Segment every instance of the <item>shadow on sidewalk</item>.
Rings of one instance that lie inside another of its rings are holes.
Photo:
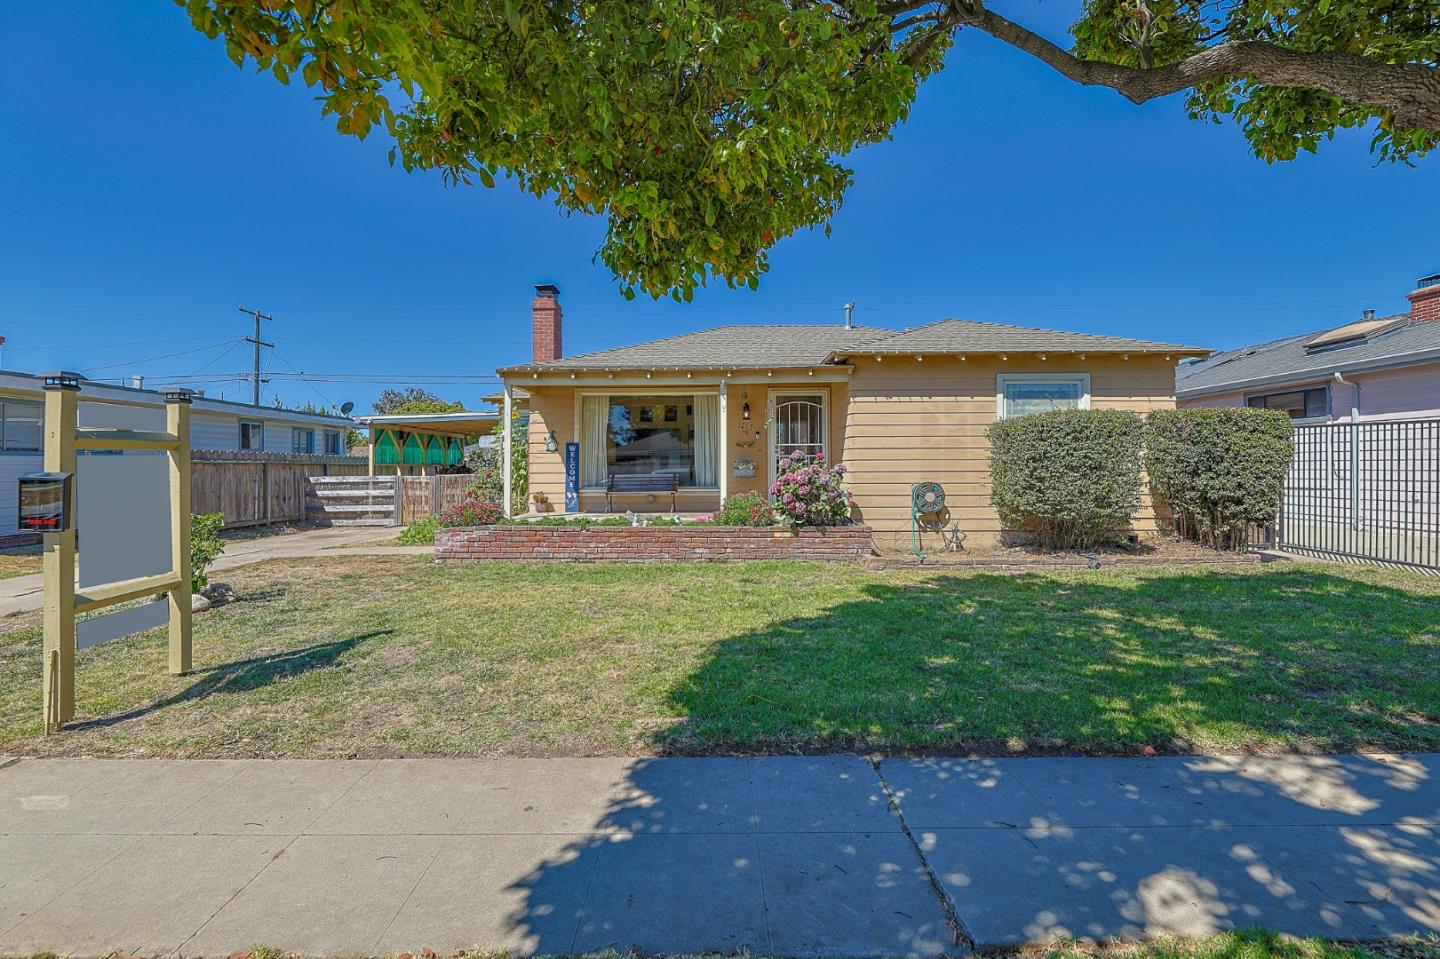
[[[966,946],[1070,938],[1197,936],[1256,929],[1347,940],[1440,931],[1440,831],[1398,813],[1423,792],[1432,814],[1440,805],[1440,790],[1422,765],[1407,759],[1270,757],[1248,767],[1205,757],[1149,760],[885,760],[906,785],[889,782],[908,820],[937,799],[969,827],[913,828],[913,843],[894,820],[889,830],[844,821],[849,812],[827,802],[848,793],[857,803],[886,798],[878,776],[868,791],[855,781],[857,757],[776,757],[765,759],[660,759],[637,761],[593,827],[610,831],[554,842],[554,851],[516,877],[503,894],[520,902],[506,919],[505,940],[519,954],[581,953],[610,948],[622,952],[933,956]],[[1083,826],[1087,798],[1117,786],[1129,825]],[[1207,797],[1244,797],[1283,826],[1202,812]],[[1013,824],[986,823],[981,812],[991,791],[1014,797]],[[1037,783],[1065,763],[1076,773],[1060,795],[1041,800]],[[808,799],[819,818],[812,823],[794,819]],[[757,772],[767,762],[786,766],[778,777]],[[1324,830],[1295,830],[1295,823],[1330,824]],[[952,928],[943,910],[952,904],[960,922]],[[1375,824],[1388,808],[1399,825]],[[825,822],[827,806],[841,821]]]

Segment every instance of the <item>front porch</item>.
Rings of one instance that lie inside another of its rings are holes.
[[[714,512],[729,496],[751,492],[767,496],[780,454],[798,448],[838,460],[843,442],[843,418],[848,370],[832,368],[800,371],[690,371],[564,374],[531,374],[507,383],[507,393],[523,383],[528,410],[527,459],[530,502],[508,504],[510,516],[539,517],[552,515],[607,517],[627,513],[696,516]],[[612,476],[678,476],[673,511],[671,491],[606,494]],[[547,499],[552,512],[536,511],[533,496],[538,492]],[[514,468],[514,451],[507,448],[501,458],[507,473]]]

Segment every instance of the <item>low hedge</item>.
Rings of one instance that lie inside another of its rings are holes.
[[[1293,457],[1292,423],[1285,411],[1242,408],[1170,410],[1152,412],[1146,420],[1146,466],[1156,500],[1169,508],[1176,533],[1217,549],[1239,549],[1246,546],[1248,526],[1271,522],[1279,510],[1285,479]]]
[[[987,429],[991,445],[991,499],[1007,529],[1028,531],[1039,545],[1060,548],[1090,547],[1118,538],[1139,506],[1141,486],[1141,450],[1145,430],[1142,420],[1134,413],[1106,410],[1062,410],[998,420]]]

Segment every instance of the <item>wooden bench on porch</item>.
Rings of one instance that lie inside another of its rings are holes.
[[[669,493],[672,498],[672,513],[676,512],[676,499],[680,483],[680,476],[676,473],[651,473],[647,474],[611,474],[607,475],[606,494],[606,512],[613,512],[612,496],[617,493]]]

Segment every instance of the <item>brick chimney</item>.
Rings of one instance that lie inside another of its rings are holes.
[[[1407,295],[1411,305],[1411,315],[1414,322],[1419,323],[1440,321],[1440,273],[1421,278],[1416,282],[1417,289]]]
[[[535,296],[532,302],[532,361],[538,363],[556,360],[562,358],[562,310],[558,300],[559,288],[551,284],[539,284],[534,286]]]

